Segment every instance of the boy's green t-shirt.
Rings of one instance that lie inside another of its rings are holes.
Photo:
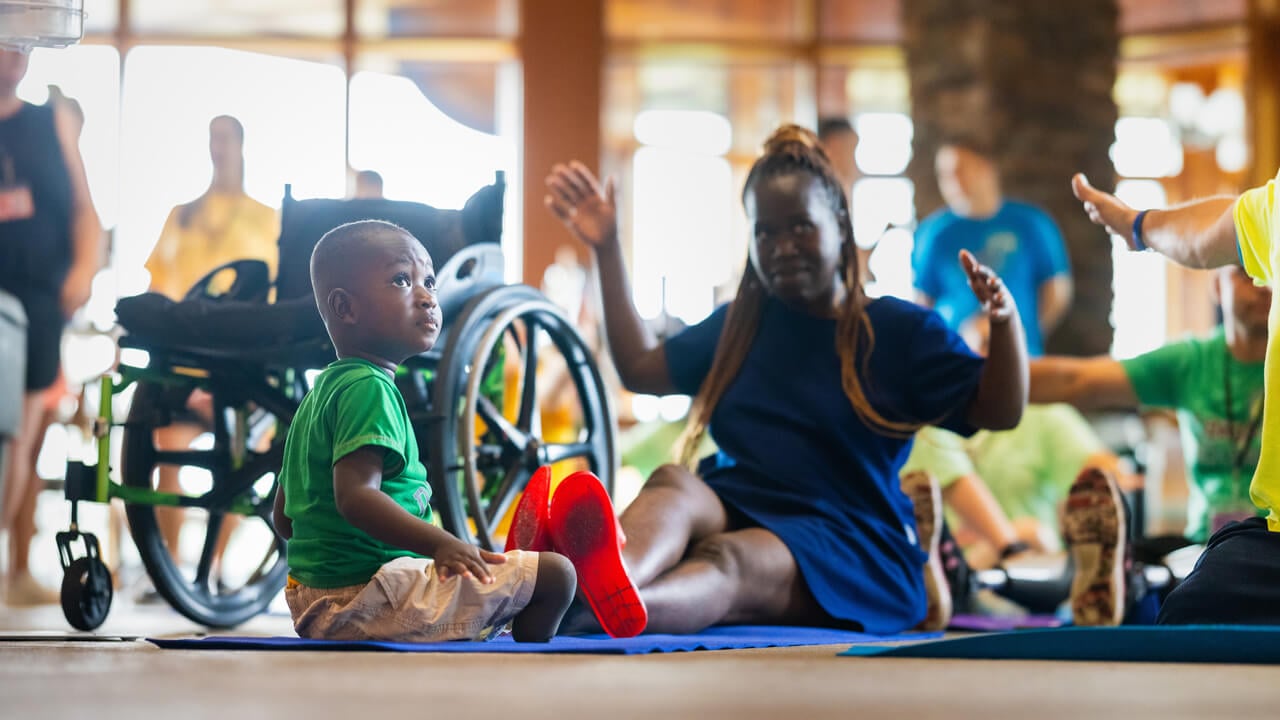
[[[368,582],[382,565],[396,558],[418,554],[380,542],[347,522],[336,508],[332,468],[341,458],[362,447],[373,446],[386,450],[381,489],[409,513],[428,522],[432,521],[431,493],[405,403],[388,373],[367,360],[350,358],[335,361],[318,376],[313,389],[304,398],[287,434],[280,482],[285,494],[285,513],[292,523],[293,535],[286,545],[290,575],[303,585],[316,588],[344,587]]]
[[[1260,419],[1265,374],[1263,362],[1242,363],[1230,356],[1221,326],[1209,337],[1177,341],[1122,363],[1141,405],[1176,409],[1188,475],[1189,492],[1185,536],[1200,543],[1207,540],[1211,530],[1213,513],[1250,508],[1249,487],[1261,452],[1262,434],[1254,421]],[[1227,394],[1232,402],[1227,408]]]

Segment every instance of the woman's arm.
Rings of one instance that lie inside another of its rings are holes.
[[[64,316],[69,317],[89,299],[93,278],[103,265],[104,238],[101,224],[91,198],[86,175],[78,145],[78,130],[76,122],[61,105],[55,105],[54,117],[57,136],[62,150],[71,189],[71,213],[70,224],[73,254],[71,267],[62,289],[61,303]]]
[[[1017,426],[1027,401],[1028,389],[1028,374],[1025,336],[1017,308],[1011,295],[998,276],[989,268],[981,264],[967,251],[961,251],[960,260],[969,278],[970,285],[987,315],[991,325],[987,357],[979,380],[979,384],[966,416],[969,423],[975,427],[994,430],[1006,430]]]
[[[609,348],[620,378],[627,389],[636,393],[668,394],[676,392],[668,371],[663,347],[644,323],[632,301],[632,293],[618,236],[615,185],[611,178],[602,188],[597,178],[583,165],[576,161],[566,165],[556,165],[546,180],[549,193],[543,202],[574,236],[593,249],[598,269],[597,275],[603,302],[604,325]]]

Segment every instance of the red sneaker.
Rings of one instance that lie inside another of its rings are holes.
[[[524,550],[539,552],[552,551],[552,542],[549,526],[549,500],[551,476],[550,467],[545,465],[538,468],[529,481],[517,505],[507,536],[505,551]]]
[[[632,637],[642,632],[647,624],[647,611],[636,587],[630,578],[622,561],[619,532],[612,504],[601,481],[592,472],[580,471],[569,476],[558,487],[550,506],[550,529],[555,550],[569,558],[577,571],[580,590],[605,632],[614,637]]]

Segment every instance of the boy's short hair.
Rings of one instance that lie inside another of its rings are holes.
[[[323,315],[325,299],[331,290],[342,285],[352,270],[360,266],[362,251],[370,241],[385,233],[392,232],[414,237],[401,226],[382,220],[361,220],[337,226],[323,235],[313,249],[310,260],[310,272],[315,299]]]

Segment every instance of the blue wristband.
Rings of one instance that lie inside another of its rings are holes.
[[[1148,247],[1143,240],[1142,233],[1142,224],[1149,210],[1142,210],[1136,215],[1132,225],[1131,240],[1135,251],[1146,251]]]

